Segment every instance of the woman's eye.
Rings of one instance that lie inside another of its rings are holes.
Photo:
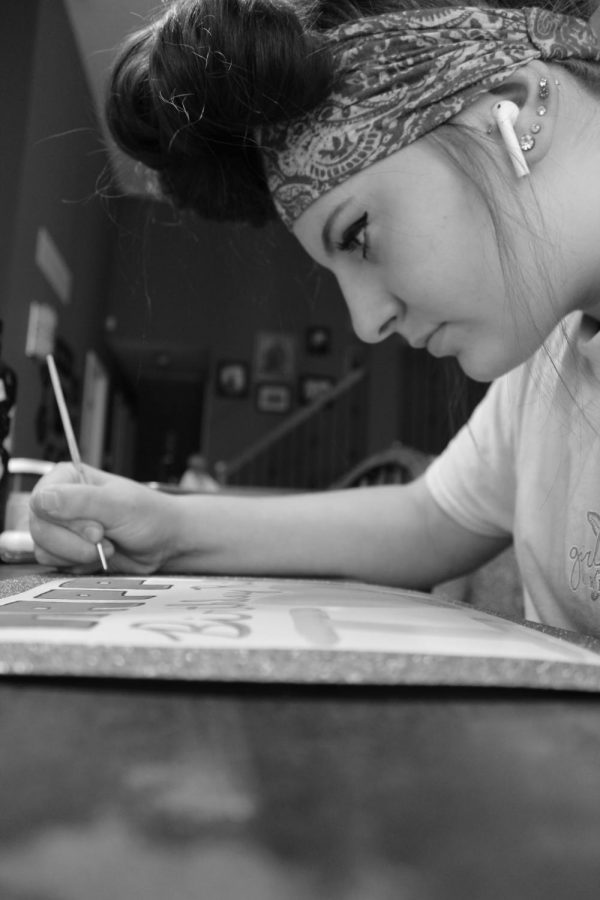
[[[341,241],[337,244],[338,250],[352,252],[360,248],[362,257],[366,259],[368,254],[368,239],[367,234],[368,218],[368,214],[366,211],[361,217],[354,222],[343,232]]]

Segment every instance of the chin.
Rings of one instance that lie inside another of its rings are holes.
[[[536,353],[542,342],[538,334],[535,340],[528,343],[524,340],[511,341],[508,333],[503,340],[498,338],[486,339],[486,335],[478,341],[474,335],[471,340],[463,343],[455,354],[459,365],[467,376],[477,382],[490,382],[506,374],[526,362]]]
[[[488,383],[505,374],[518,364],[505,360],[495,360],[492,358],[483,359],[479,355],[474,357],[466,353],[458,353],[457,360],[464,373],[471,379],[477,382],[484,383]]]

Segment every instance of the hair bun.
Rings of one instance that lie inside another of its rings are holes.
[[[292,4],[275,0],[178,0],[161,18],[130,38],[115,65],[106,107],[108,125],[121,148],[158,172],[161,187],[178,206],[192,208],[207,217],[219,219],[243,219],[258,223],[274,215],[265,181],[261,156],[255,145],[254,132],[257,126],[289,119],[315,106],[328,93],[332,76],[328,54],[318,52],[318,38],[306,32]]]

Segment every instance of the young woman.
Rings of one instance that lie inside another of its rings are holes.
[[[207,217],[262,223],[277,213],[313,258],[336,274],[359,337],[372,343],[397,333],[436,356],[453,355],[470,377],[496,381],[468,424],[422,478],[408,485],[275,498],[177,497],[156,493],[126,479],[90,470],[90,486],[78,485],[71,466],[59,466],[41,482],[32,499],[31,527],[40,563],[93,569],[101,539],[112,571],[167,571],[339,576],[423,589],[475,568],[514,540],[526,594],[526,615],[554,625],[600,634],[600,253],[600,45],[583,9],[577,17],[535,8],[405,7],[402,1],[291,3],[275,0],[188,0],[171,5],[160,20],[131,39],[116,65],[108,101],[108,122],[121,147],[156,171],[161,193]]]

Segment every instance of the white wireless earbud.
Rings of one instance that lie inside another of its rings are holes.
[[[507,150],[516,174],[519,178],[529,175],[530,171],[516,135],[514,126],[519,114],[519,107],[513,101],[506,100],[495,103],[491,110],[492,117],[497,125]]]

